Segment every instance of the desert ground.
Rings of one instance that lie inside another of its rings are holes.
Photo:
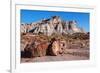
[[[36,34],[34,35],[29,33],[27,34],[21,34],[21,63],[25,63],[29,62],[27,63],[34,62],[32,63],[37,62],[44,62],[59,61],[69,61],[84,60],[89,60],[90,56],[90,54],[89,50],[90,52],[89,47],[89,39],[88,37],[90,36],[82,34],[78,35],[77,36],[76,38],[76,34],[72,35],[68,36],[70,35],[59,36],[61,35],[57,36],[59,35],[53,35],[49,37],[42,35],[36,35]],[[47,54],[42,56],[30,57],[23,57],[22,55],[22,51],[24,54],[24,50],[27,44],[33,41],[36,42],[37,39],[39,41],[37,42],[43,41],[48,42],[46,43],[50,42],[50,41],[53,37],[60,38],[60,39],[64,39],[66,42],[66,46],[63,50],[63,54],[53,55],[47,55]]]

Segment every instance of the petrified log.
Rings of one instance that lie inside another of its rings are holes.
[[[54,41],[52,45],[52,49],[53,55],[57,56],[59,54],[60,50],[60,46],[58,41]]]
[[[45,56],[46,55],[46,51],[48,47],[48,43],[47,42],[43,42],[35,46],[33,56],[38,57],[36,56],[42,57],[40,56]]]
[[[60,39],[56,39],[54,37],[51,41],[50,45],[48,47],[47,54],[51,55],[56,56],[59,54],[63,54],[65,49],[66,49],[66,41],[61,41]]]
[[[29,45],[28,43],[24,49],[24,50],[23,54],[24,52],[23,57],[27,58],[31,58],[32,56],[32,52],[30,43]],[[21,51],[21,53],[22,53],[22,52]]]
[[[29,57],[38,57],[45,56],[46,55],[46,51],[48,47],[48,43],[46,42],[35,42],[37,41],[33,42],[32,43],[27,45],[24,50],[26,55]]]
[[[65,49],[66,49],[67,45],[66,41],[62,40],[61,42],[60,40],[60,52],[58,53],[63,54]]]
[[[52,39],[51,40],[50,45],[48,47],[47,54],[54,56],[57,56],[59,54],[60,50],[60,44],[59,40],[58,40],[54,38]]]

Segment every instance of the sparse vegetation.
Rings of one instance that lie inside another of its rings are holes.
[[[51,43],[51,39],[54,38],[59,39],[63,41],[63,40],[66,41],[66,45],[67,45],[65,50],[64,48],[64,53],[62,53],[68,55],[69,54],[70,55],[83,57],[82,56],[89,58],[89,37],[88,39],[89,35],[89,34],[78,33],[76,34],[66,34],[68,35],[64,34],[63,35],[57,34],[52,34],[51,36],[47,36],[42,34],[36,35],[28,33],[25,33],[21,35],[21,44],[27,45],[28,44],[32,42],[36,42],[34,41],[41,42],[46,42],[50,44]],[[22,47],[20,48],[26,48],[24,47],[26,46]],[[46,48],[45,51],[46,53]],[[87,52],[84,52],[85,51]]]
[[[39,22],[33,24],[21,25],[21,42],[20,40],[21,44],[21,60],[22,58],[26,59],[28,57],[26,57],[27,55],[30,60],[31,58],[36,61],[41,61],[42,56],[43,57],[45,58],[44,60],[42,59],[44,61],[49,59],[50,58],[55,57],[51,60],[57,60],[55,59],[63,60],[73,58],[73,60],[77,58],[82,59],[82,58],[85,59],[89,59],[89,53],[90,55],[89,48],[89,44],[90,34],[88,31],[87,33],[83,30],[82,30],[76,25],[77,23],[75,20],[69,21],[66,23],[66,21],[64,21],[58,16],[53,16],[53,17],[49,19],[45,19]],[[40,59],[37,59],[38,58]]]

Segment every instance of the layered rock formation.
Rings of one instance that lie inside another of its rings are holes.
[[[40,21],[35,23],[25,24],[21,24],[21,32],[24,33],[30,32],[33,33],[37,34],[42,33],[42,34],[50,36],[51,35],[54,33],[61,34],[66,34],[71,33],[69,34],[80,32],[81,33],[85,33],[85,31],[84,31],[80,28],[77,26],[77,21],[74,20],[70,21],[64,21],[58,16],[53,16],[49,19],[44,19]]]

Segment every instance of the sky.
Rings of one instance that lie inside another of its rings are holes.
[[[23,10],[23,8],[20,12],[21,23],[28,23],[37,22],[43,19],[51,18],[51,16],[56,16],[54,15],[59,16],[60,16],[61,19],[65,21],[76,20],[77,22],[77,26],[82,28],[86,31],[89,32],[90,29],[89,28],[90,22],[89,24],[90,19],[89,21],[90,17],[90,14],[89,13],[77,12],[66,12],[54,11],[50,11],[36,10]]]

